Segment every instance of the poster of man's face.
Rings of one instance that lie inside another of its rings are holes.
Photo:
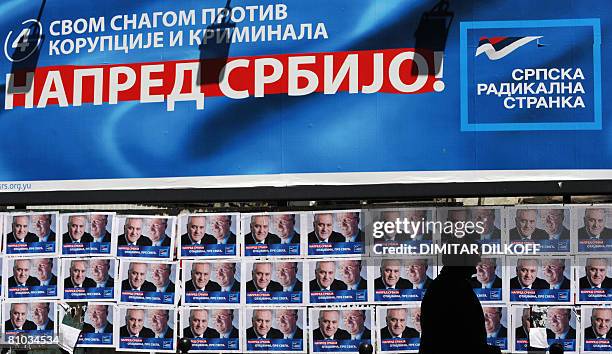
[[[184,296],[183,300],[185,304],[207,303],[210,304],[239,304],[241,296],[241,264],[239,260],[209,261],[204,259],[195,261],[187,260],[183,260],[182,273]]]
[[[174,247],[175,234],[174,234],[176,218],[167,216],[152,216],[132,215],[130,216],[120,216],[116,217],[117,225],[117,229],[120,234],[116,236],[117,242],[117,256],[125,258],[135,258],[161,260],[172,260]]]
[[[246,263],[244,278],[246,282],[246,300],[247,304],[293,303],[298,304],[303,303],[304,299],[304,289],[303,282],[304,262],[266,261],[264,262],[250,262]]]
[[[228,214],[197,214],[183,215],[179,217],[178,222],[180,241],[180,245],[179,256],[184,258],[203,257],[237,257],[240,244],[237,236],[240,230],[239,217],[240,214],[234,213]]]
[[[92,347],[106,347],[110,348],[116,346],[113,341],[115,305],[107,302],[89,302],[81,304],[75,303],[65,306],[60,306],[59,314],[64,323],[71,323],[70,321],[76,325],[80,324],[81,332],[77,341],[77,347],[81,347],[85,348]],[[69,320],[64,316],[70,316]]]
[[[186,338],[190,338],[192,345],[190,352],[239,352],[242,350],[241,335],[243,332],[241,325],[241,313],[238,307],[181,307],[181,321],[182,337]]]
[[[475,267],[475,271],[469,281],[477,296],[481,302],[499,302],[503,300],[504,290],[503,286],[504,282],[504,272],[505,266],[504,257],[482,257],[482,258]]]
[[[512,352],[527,351],[527,347],[529,342],[529,334],[534,328],[543,328],[546,333],[546,337],[549,344],[556,343],[560,343],[565,348],[565,352],[578,352],[578,339],[580,334],[577,331],[579,324],[571,306],[542,306],[538,307],[516,306],[512,308],[514,312],[512,322],[512,326],[515,334]]]
[[[246,339],[246,350],[260,352],[285,352],[304,353],[306,349],[306,345],[304,341],[305,336],[304,332],[306,328],[306,317],[305,308],[290,307],[276,308],[263,308],[245,308],[245,315]]]
[[[23,303],[19,302],[3,303],[3,312],[2,310],[4,338],[7,342],[11,341],[10,337],[14,337],[21,334],[37,335],[44,336],[50,340],[48,341],[53,341],[57,332],[57,325],[55,307],[54,301],[45,301],[43,302],[33,302]]]
[[[317,256],[328,257],[334,254],[356,255],[363,254],[365,249],[364,246],[365,239],[362,214],[361,210],[347,210],[345,211],[319,211],[307,214],[308,250],[308,256]]]
[[[48,213],[22,213],[6,214],[4,224],[4,246],[5,254],[10,255],[20,255],[33,256],[40,255],[53,256],[58,253],[58,244],[56,234],[58,215],[55,211]]]
[[[115,315],[120,327],[118,331],[115,328],[115,340],[121,350],[129,351],[148,352],[154,351],[159,352],[176,352],[176,344],[174,331],[176,330],[176,313],[174,308],[160,307],[146,307],[118,306]]]
[[[3,268],[6,274],[3,278],[5,294],[8,299],[30,298],[53,299],[59,298],[60,294],[58,287],[58,282],[57,273],[59,269],[59,263],[57,258],[41,258],[4,258],[5,263]]]
[[[381,306],[377,307],[379,324],[378,322],[379,336],[378,350],[382,352],[418,352],[420,343],[421,329],[421,310],[419,306],[404,306],[385,307]]]
[[[244,214],[241,216],[242,220],[242,227],[244,243],[244,256],[257,256],[261,257],[270,256],[297,256],[302,254],[303,232],[301,229],[302,225],[302,214],[296,213],[260,213],[256,214]]]
[[[60,232],[62,236],[61,251],[63,256],[80,255],[110,255],[112,250],[112,229],[114,213],[69,213],[60,215]]]
[[[62,258],[62,272],[61,279],[63,299],[67,301],[108,300],[115,300],[116,296],[116,291],[115,282],[117,278],[118,270],[118,262],[113,258],[108,257],[104,258]]]
[[[364,260],[356,259],[341,259],[337,260],[327,259],[316,260],[318,261],[313,260],[308,262],[308,269],[310,273],[309,279],[310,303],[359,303],[368,301],[368,284],[367,267]]]
[[[170,305],[176,305],[179,296],[176,292],[177,266],[176,262],[157,262],[147,261],[132,260],[121,262],[120,268],[121,284],[119,303],[132,303],[147,304]]]
[[[531,257],[507,257],[508,264],[509,290],[509,297],[511,302],[539,303],[549,304],[562,303],[571,303],[573,295],[572,269],[573,259],[569,257],[548,256],[544,257]]]
[[[581,323],[582,345],[582,352],[589,353],[593,352],[598,353],[609,352],[609,349],[612,344],[612,307],[594,306],[582,306],[581,309],[582,319]]]
[[[378,259],[369,266],[371,285],[374,289],[374,301],[380,302],[415,301],[421,301],[426,291],[437,274],[437,265],[434,257],[411,257],[407,258],[388,258]]]
[[[612,302],[612,257],[604,255],[592,255],[590,256],[582,256],[578,257],[577,271],[578,283],[577,281],[578,303],[607,303]]]
[[[508,231],[509,243],[514,244],[536,243],[539,244],[541,253],[559,252],[568,252],[572,251],[571,242],[573,238],[570,232],[571,227],[570,208],[561,206],[550,206],[552,207],[528,208],[524,207],[507,209]]]
[[[590,253],[599,252],[612,252],[612,208],[609,206],[598,206],[582,207],[574,206],[572,208],[574,212],[574,228],[576,232],[578,240],[578,252],[586,252]]]
[[[345,352],[358,353],[360,345],[364,343],[372,344],[372,330],[374,328],[373,317],[373,310],[370,308],[355,307],[350,309],[330,308],[323,309],[313,308],[310,309],[311,332],[310,335],[312,352]]]

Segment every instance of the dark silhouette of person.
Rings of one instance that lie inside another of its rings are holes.
[[[419,354],[444,354],[461,352],[478,354],[501,353],[500,348],[487,345],[487,337],[482,306],[474,292],[469,281],[474,268],[481,258],[478,254],[444,254],[442,258],[444,267],[437,278],[433,280],[422,301],[421,308],[421,337]],[[454,327],[452,331],[440,331],[440,323],[444,323],[450,319],[460,320],[462,325]],[[470,246],[470,242],[459,239],[453,243]]]

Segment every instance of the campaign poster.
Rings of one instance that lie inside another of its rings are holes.
[[[243,247],[243,254],[248,257],[292,256],[297,256],[302,255],[303,244],[305,244],[305,238],[302,218],[304,214],[292,212],[281,212],[277,213],[241,214],[243,238],[244,242]]]
[[[469,280],[472,287],[478,298],[482,302],[504,302],[505,287],[506,279],[504,275],[505,268],[505,259],[502,255],[501,257],[482,257],[476,266],[474,275]]]
[[[362,210],[362,215],[365,218],[367,227],[365,228],[366,242],[369,245],[368,250],[372,250],[376,247],[397,247],[403,245],[415,246],[418,250],[421,244],[431,245],[437,239],[438,235],[434,227],[428,227],[428,222],[435,220],[436,208],[394,208],[392,209],[370,210]]]
[[[421,329],[421,310],[420,305],[415,305],[377,306],[378,334],[377,348],[380,353],[417,353],[420,345]]]
[[[305,301],[306,288],[303,283],[304,281],[304,275],[309,273],[304,267],[305,263],[301,261],[295,261],[285,260],[283,261],[271,261],[249,262],[244,263],[243,271],[244,273],[242,278],[245,280],[246,304],[255,304],[259,305],[272,304],[301,304]]]
[[[116,281],[118,274],[118,261],[114,258],[107,257],[105,258],[62,258],[61,290],[63,301],[73,301],[86,302],[90,300],[105,301],[116,301]]]
[[[4,247],[5,255],[20,255],[33,256],[37,255],[48,256],[54,256],[58,254],[58,244],[56,235],[58,216],[58,212],[47,212],[41,213],[38,212],[34,213],[15,213],[5,214],[4,229]]]
[[[87,302],[79,309],[85,312],[82,316],[83,321],[81,325],[81,332],[77,341],[77,347],[86,348],[100,347],[103,348],[114,348],[116,343],[114,343],[113,329],[115,305],[107,302]],[[60,318],[64,318],[66,310],[60,305]],[[74,311],[79,307],[68,310]]]
[[[240,234],[240,213],[224,213],[222,214],[196,214],[182,215],[178,217],[178,228],[180,237],[178,240],[179,258],[190,258],[213,257],[218,258],[239,256],[240,248],[240,240],[236,235]]]
[[[20,337],[25,336],[28,338],[28,343],[37,344],[51,344],[57,341],[57,331],[56,304],[52,301],[45,301],[43,302],[5,302],[3,305],[2,315],[3,323],[3,335],[4,343],[9,344],[25,344]]]
[[[582,326],[581,330],[582,336],[582,353],[608,353],[612,352],[612,307],[594,306],[582,306],[581,309],[582,320],[581,322]]]
[[[146,262],[137,260],[123,260],[120,264],[119,272],[121,281],[120,288],[119,303],[132,303],[151,305],[176,305],[180,296],[177,292],[177,266],[176,262],[163,262],[159,261],[155,262],[151,261]]]
[[[58,279],[56,274],[59,274],[59,263],[58,258],[5,258],[3,268],[5,276],[3,278],[3,286],[5,290],[4,294],[7,299],[58,299],[60,295],[58,287]]]
[[[309,300],[311,304],[348,303],[364,303],[368,301],[368,274],[366,262],[355,258],[331,260],[327,259],[313,260],[309,261],[308,268],[310,275],[308,276],[310,293]]]
[[[237,353],[244,352],[242,345],[242,333],[244,333],[241,320],[241,312],[239,307],[181,307],[181,322],[180,327],[182,330],[181,337],[191,339],[191,346],[190,353],[206,353],[210,352]]]
[[[196,260],[182,260],[182,276],[184,296],[182,300],[184,304],[196,304],[200,303],[209,304],[240,304],[242,299],[241,272],[241,265],[240,260]]]
[[[374,311],[369,307],[336,308],[331,307],[327,308],[310,308],[310,351],[314,353],[359,353],[359,346],[363,343],[373,344],[374,318]]]
[[[564,348],[565,353],[578,352],[578,346],[581,336],[579,330],[579,322],[574,309],[570,306],[512,306],[512,327],[515,333],[512,348],[512,352],[526,352],[529,344],[529,331],[534,328],[545,328],[547,342],[549,346],[555,343],[561,344]]]
[[[283,306],[281,307],[250,307],[244,308],[244,326],[246,329],[245,347],[247,352],[261,352],[306,353],[305,334],[307,321],[306,320],[306,308],[302,307],[298,307]]]
[[[612,303],[612,256],[606,255],[590,255],[588,256],[581,256],[577,257],[576,273],[577,273],[576,291],[578,295],[578,303]]]
[[[509,279],[509,298],[510,302],[521,303],[538,303],[542,304],[569,303],[573,302],[573,289],[574,291],[572,271],[573,258],[565,256],[528,256],[526,257],[507,257],[508,266],[506,274]]]
[[[140,352],[159,352],[176,353],[176,338],[175,333],[177,321],[175,308],[131,306],[117,306],[115,310],[115,317],[120,327],[114,329],[114,339],[118,346],[118,350]]]
[[[113,231],[119,235],[113,235],[116,239],[116,253],[117,257],[161,260],[172,260],[174,251],[175,229],[176,216],[153,216],[131,215],[129,216],[117,216],[115,219],[117,225]]]
[[[438,227],[442,243],[452,242],[456,238],[464,239],[481,244],[500,245],[505,240],[503,234],[504,226],[503,207],[486,207],[481,207],[437,208],[437,216],[440,223]]]
[[[437,275],[438,271],[437,261],[435,257],[406,257],[404,258],[389,258],[377,259],[371,262],[369,269],[370,286],[373,290],[373,301],[382,303],[393,302],[406,302],[421,301],[428,288]]]
[[[596,205],[591,206],[572,206],[574,217],[573,225],[577,236],[578,244],[578,252],[612,252],[612,206],[608,205]]]
[[[59,230],[62,235],[61,248],[61,252],[62,256],[72,256],[77,257],[87,255],[93,255],[110,256],[112,252],[113,237],[112,236],[113,229],[112,229],[114,213],[99,213],[76,213],[60,214],[60,223]]]
[[[508,311],[506,305],[496,304],[487,304],[483,306],[483,313],[485,321],[485,328],[487,336],[487,343],[490,345],[499,347],[502,352],[509,352],[510,348],[510,337],[508,334],[508,327],[510,323]]]
[[[308,256],[328,257],[332,255],[361,255],[365,253],[365,242],[364,223],[361,210],[345,210],[341,211],[318,211],[306,214],[307,218],[308,246]]]
[[[540,247],[540,253],[549,253],[570,252],[575,250],[572,247],[575,238],[569,230],[572,230],[570,212],[570,208],[566,206],[523,206],[506,208],[507,231],[509,244],[538,244]]]

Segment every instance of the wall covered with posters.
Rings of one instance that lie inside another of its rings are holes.
[[[430,249],[451,244],[451,237],[466,237],[481,247],[482,257],[469,281],[483,308],[488,343],[500,347],[503,352],[526,352],[530,319],[542,328],[547,344],[561,343],[568,353],[610,352],[612,344],[612,205],[532,205],[511,207],[369,209],[236,214],[232,213],[165,215],[119,215],[112,213],[26,212],[3,214],[2,300],[2,341],[16,345],[20,334],[36,339],[36,344],[66,341],[66,317],[79,302],[84,304],[81,318],[73,319],[83,331],[74,337],[79,347],[112,347],[134,352],[176,352],[177,337],[191,338],[194,352],[233,352],[357,353],[361,342],[373,343],[380,353],[418,353],[421,333],[421,301],[442,269],[441,254]],[[503,246],[511,246],[514,251],[488,251]],[[538,245],[538,252],[524,252],[528,245]],[[413,246],[416,252],[400,254]]]
[[[194,1],[108,1],[96,6],[73,0],[57,2],[7,0],[0,7],[0,36],[4,54],[0,60],[2,106],[0,127],[5,133],[0,144],[0,191],[262,186],[383,183],[580,179],[608,179],[612,161],[609,149],[607,77],[605,66],[611,47],[605,34],[610,24],[610,3],[596,0],[491,1],[421,0],[262,1],[228,0]]]

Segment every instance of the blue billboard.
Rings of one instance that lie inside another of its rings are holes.
[[[94,6],[78,0],[48,1],[4,0],[0,6],[0,34],[4,46],[0,64],[1,96],[0,129],[5,132],[0,144],[0,192],[57,190],[232,187],[435,182],[462,182],[609,178],[612,159],[606,87],[610,74],[603,66],[612,49],[604,35],[612,20],[609,2],[554,0],[528,1],[338,0],[334,1],[258,0],[105,1]]]

